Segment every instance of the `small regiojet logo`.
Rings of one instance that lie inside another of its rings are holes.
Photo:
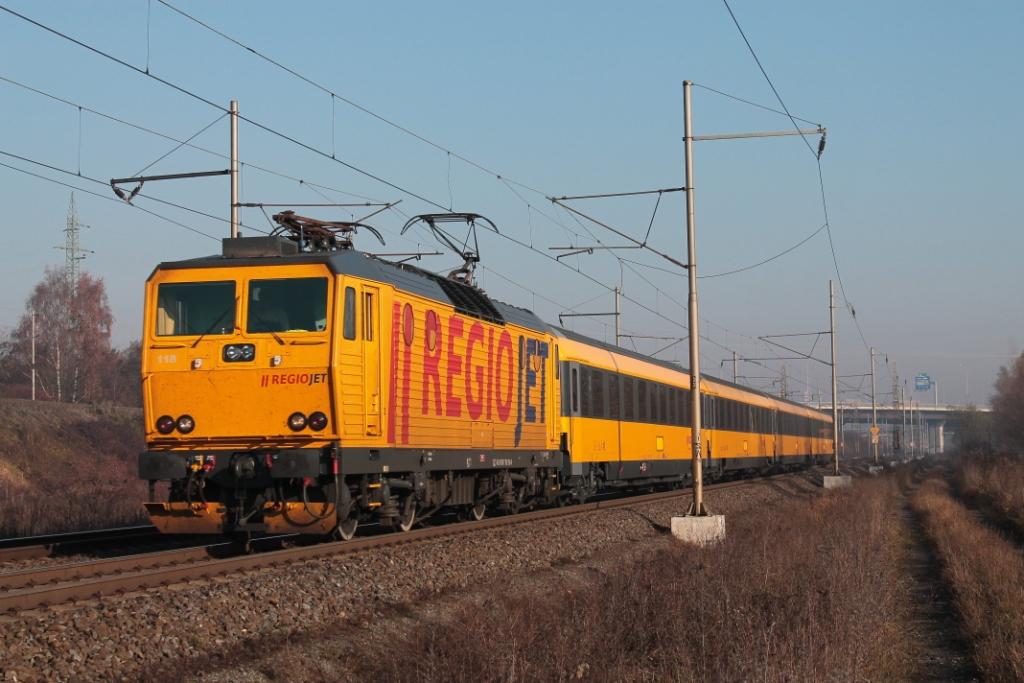
[[[315,373],[272,373],[260,375],[260,386],[264,387],[276,385],[312,385],[326,383],[327,377],[327,372]]]

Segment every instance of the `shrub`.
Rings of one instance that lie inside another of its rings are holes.
[[[996,518],[1000,518],[1019,533],[1024,535],[1024,459],[1009,457],[962,457],[959,462],[956,472],[955,482],[961,494],[970,501],[979,505]]]
[[[94,406],[0,398],[0,420],[5,426],[0,438],[0,537],[30,535],[140,523],[145,520],[140,506],[146,495],[145,483],[137,478],[137,455],[144,445],[140,411],[112,406]]]

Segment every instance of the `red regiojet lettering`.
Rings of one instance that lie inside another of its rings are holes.
[[[422,414],[427,415],[430,411],[430,392],[432,383],[434,394],[434,411],[436,415],[441,415],[441,393],[439,371],[439,363],[441,352],[441,327],[436,313],[431,310],[427,310],[424,339],[424,358],[422,408]],[[431,339],[435,340],[435,345],[433,351],[428,347]]]
[[[402,359],[402,381],[401,414],[402,418],[401,439],[403,444],[409,443],[409,436],[410,426],[409,413],[411,374],[411,353],[413,338],[413,332],[410,332],[409,343],[405,344]],[[407,322],[412,320],[411,307],[406,303],[406,308],[408,312],[406,318]]]
[[[483,326],[479,323],[473,323],[467,338],[467,347],[465,361],[465,391],[467,410],[472,419],[478,419],[483,411],[485,378],[483,365],[472,365],[474,342],[482,346],[483,340]],[[475,397],[473,389],[473,378],[475,378],[477,390]]]
[[[398,416],[396,408],[397,402],[398,351],[400,311],[400,303],[394,302],[392,312],[391,361],[391,367],[389,393],[388,438],[389,443],[394,443],[396,436],[396,423]]]
[[[453,384],[455,376],[462,374],[462,356],[455,353],[455,339],[463,337],[463,320],[453,315],[449,320],[447,365],[446,382],[446,416],[455,417],[461,417],[461,399],[453,393]]]
[[[494,378],[494,359],[493,355],[494,345],[494,329],[488,329],[487,350],[486,389],[486,398],[485,402],[486,410],[486,419],[492,419],[493,390]]]
[[[503,422],[508,420],[512,405],[515,371],[514,364],[514,355],[511,337],[507,331],[503,331],[499,339],[497,355],[497,361],[494,375],[495,379],[495,388],[498,418]],[[505,358],[505,376],[503,385],[502,370],[502,362]]]

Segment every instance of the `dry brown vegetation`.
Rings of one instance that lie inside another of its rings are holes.
[[[142,523],[140,500],[144,500],[145,484],[137,479],[137,456],[143,447],[141,411],[119,407],[0,399],[0,537],[28,535]]]
[[[908,680],[913,657],[904,626],[908,612],[907,580],[901,572],[902,539],[893,479],[860,482],[852,492],[791,501],[773,508],[729,519],[728,538],[719,546],[703,549],[671,544],[641,551],[622,563],[619,573],[598,575],[586,588],[576,584],[555,585],[541,594],[502,594],[498,589],[485,603],[459,608],[455,617],[441,624],[425,623],[392,649],[394,659],[366,663],[361,678],[409,681],[690,680],[714,681],[871,680]]]
[[[1024,681],[1024,557],[1018,549],[999,534],[975,519],[969,510],[955,500],[944,482],[933,479],[925,482],[912,499],[912,506],[920,515],[942,565],[944,577],[952,591],[966,635],[970,638],[974,662],[987,681]]]
[[[1024,534],[1024,459],[1007,457],[974,457],[966,456],[961,458],[957,468],[955,479],[956,485],[961,495],[973,504],[977,505],[993,516],[1004,520],[1020,534]]]

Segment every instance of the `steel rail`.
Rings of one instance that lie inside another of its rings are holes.
[[[639,496],[632,496],[558,508],[548,508],[512,515],[418,529],[407,533],[391,533],[340,542],[330,542],[216,559],[197,559],[198,549],[165,552],[140,556],[8,574],[5,579],[13,582],[0,593],[0,613],[13,613],[199,580],[212,578],[226,574],[272,567],[331,556],[345,555],[381,548],[412,544],[424,541],[544,520],[567,517],[595,511],[628,507],[692,495],[688,488]],[[706,488],[710,490],[750,485],[787,474],[721,483]],[[81,577],[44,585],[32,585],[32,575],[73,577],[76,571]],[[160,563],[161,558],[169,558],[176,553],[179,560]],[[90,567],[100,570],[94,573]]]
[[[210,558],[212,549],[230,546],[231,542],[223,542],[207,546],[195,547],[163,551],[44,567],[24,569],[0,573],[0,591],[8,591],[28,587],[38,587],[72,581],[78,581],[98,576],[109,575],[162,566],[168,566]]]

